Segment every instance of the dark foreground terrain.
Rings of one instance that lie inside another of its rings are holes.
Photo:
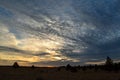
[[[0,80],[120,80],[120,72],[111,72],[99,70],[98,71],[90,70],[82,71],[84,70],[79,70],[75,72],[68,71],[64,68],[60,69],[60,70],[57,68],[41,68],[43,67],[39,68],[23,67],[16,68],[12,67],[8,67],[2,66],[0,68]]]

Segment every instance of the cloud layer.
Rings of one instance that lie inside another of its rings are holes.
[[[119,60],[119,56],[120,49],[119,51],[120,44],[119,39],[120,41],[120,22],[119,24],[120,19],[119,0],[101,0],[103,1],[97,0],[48,0],[10,0],[12,1],[6,0],[1,0],[0,3],[0,29],[1,27],[0,34],[0,54],[1,60],[12,60],[11,56],[15,56],[14,60],[25,61],[31,64],[44,65],[59,65],[59,64],[63,65],[69,63],[74,64],[72,65],[82,64],[95,63],[99,63],[103,62],[107,55],[115,59]],[[27,57],[26,59],[24,56],[25,54]],[[10,58],[4,58],[8,56]],[[2,61],[0,64],[3,64]]]

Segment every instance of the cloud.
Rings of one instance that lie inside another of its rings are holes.
[[[89,65],[93,65],[97,64],[98,65],[105,64],[105,61],[100,61],[98,62],[86,62],[85,64]]]
[[[30,52],[30,54],[33,54],[39,57],[39,56],[44,55],[43,60],[42,58],[43,62],[46,58],[51,61],[56,61],[54,64],[58,64],[62,62],[63,61],[60,61],[65,59],[66,63],[70,61],[72,63],[76,61],[75,65],[76,64],[88,62],[89,60],[97,58],[101,61],[102,60],[107,56],[111,56],[114,58],[118,58],[119,54],[119,49],[120,25],[119,21],[120,19],[119,12],[120,14],[119,7],[119,0],[102,0],[104,1],[96,0],[59,0],[38,0],[13,0],[10,1],[6,0],[3,1],[0,1],[0,10],[3,12],[0,12],[0,16],[1,20],[0,29],[1,27],[0,33],[1,37],[0,38],[0,46],[5,47],[4,49],[8,50],[8,46],[9,48],[10,46],[11,52],[20,52],[26,54]],[[5,13],[5,15],[2,14]]]
[[[19,53],[28,54],[28,52],[26,51],[14,48],[5,46],[0,46],[0,51],[10,52],[8,51],[12,52],[16,52]]]
[[[15,35],[13,33],[9,32],[8,26],[7,28],[3,23],[2,25],[0,22],[0,29],[1,27],[0,32],[0,45],[3,46],[16,46],[18,44],[18,40],[17,40]]]

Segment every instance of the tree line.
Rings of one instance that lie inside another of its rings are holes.
[[[93,65],[89,65],[79,66],[81,65],[76,66],[72,66],[69,64],[68,64],[65,66],[58,67],[57,71],[58,70],[59,71],[64,68],[66,71],[76,72],[80,70],[86,71],[89,70],[99,71],[98,70],[110,71],[108,72],[112,71],[119,72],[120,70],[120,62],[118,63],[113,63],[113,60],[109,57],[107,57],[105,63],[106,64],[100,65],[96,65],[98,64]],[[14,68],[19,68],[20,67],[18,63],[16,61],[13,65]],[[33,66],[32,64],[31,68],[35,68],[34,64]]]
[[[105,63],[106,64],[100,65],[96,65],[98,64],[93,65],[89,65],[79,66],[81,65],[76,66],[72,66],[69,64],[65,65],[67,66],[62,66],[58,68],[58,72],[59,71],[64,68],[68,71],[75,72],[77,72],[79,70],[87,71],[88,70],[94,70],[96,72],[99,70],[110,71],[108,72],[112,71],[119,72],[120,70],[120,62],[118,63],[113,63],[113,60],[109,57],[107,57]]]

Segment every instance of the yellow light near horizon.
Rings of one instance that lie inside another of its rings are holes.
[[[61,49],[63,45],[62,43],[65,42],[62,39],[56,39],[56,41],[53,41],[48,39],[43,39],[43,40],[41,40],[36,38],[27,38],[27,39],[23,39],[23,40],[21,40],[21,42],[19,44],[20,46],[19,47],[20,49],[22,49],[22,50],[27,50],[27,51],[38,52],[39,51],[39,52],[46,52],[46,51],[49,52],[50,50],[57,50],[57,49]],[[48,50],[49,50],[49,51]],[[51,52],[50,53],[51,53]]]
[[[36,62],[40,61],[40,58],[37,56],[24,56],[26,57],[18,55],[13,55],[7,54],[7,55],[3,53],[3,55],[1,52],[0,57],[1,55],[1,60],[8,60],[9,61],[10,60],[17,61],[15,60],[20,61],[18,60],[23,61],[32,62]]]
[[[53,61],[60,60],[65,57],[56,57],[56,55],[60,55],[60,53],[56,50],[62,49],[62,48],[64,45],[64,40],[62,38],[54,36],[54,35],[48,37],[52,37],[52,40],[48,39],[30,38],[32,37],[28,38],[26,38],[24,39],[18,40],[19,44],[18,42],[16,46],[11,46],[14,48],[16,48],[22,51],[23,49],[23,52],[26,51],[24,52],[26,53],[18,52],[19,53],[12,51],[14,52],[8,52],[6,51],[2,52],[4,53],[0,52],[0,60],[13,61],[19,61],[21,65],[29,65],[28,63],[40,62],[45,61]],[[39,54],[44,53],[44,52],[49,54],[42,56],[34,56],[34,54]]]

